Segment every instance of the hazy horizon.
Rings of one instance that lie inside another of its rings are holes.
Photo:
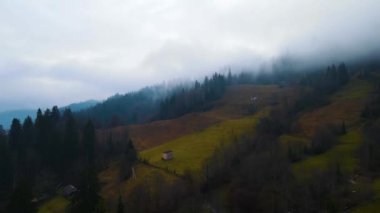
[[[273,0],[235,1],[220,0],[210,1],[177,1],[171,0],[159,1],[88,1],[90,0],[52,2],[43,0],[34,1],[0,1],[0,83],[3,91],[0,97],[0,111],[19,109],[32,109],[57,105],[62,106],[91,99],[102,100],[116,93],[124,93],[147,86],[177,79],[194,79],[231,66],[234,72],[244,68],[255,69],[284,56],[292,56],[310,63],[335,63],[369,55],[373,52],[379,50],[380,26],[379,2],[375,0],[287,0],[279,2]]]

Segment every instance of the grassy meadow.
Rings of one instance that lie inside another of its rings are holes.
[[[169,170],[173,170],[180,174],[187,170],[198,172],[201,168],[204,162],[214,151],[219,145],[230,143],[234,137],[239,137],[247,133],[254,134],[254,128],[258,121],[265,113],[261,112],[253,116],[249,116],[244,118],[228,120],[208,128],[203,131],[181,137],[151,149],[140,152],[140,158],[148,161],[149,163],[162,168],[168,168]],[[174,158],[171,160],[165,161],[161,159],[162,153],[167,150],[172,150],[174,154]]]

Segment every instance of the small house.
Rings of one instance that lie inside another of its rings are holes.
[[[64,187],[63,190],[63,196],[68,197],[72,195],[79,190],[74,186],[72,185],[68,185]]]
[[[163,151],[162,158],[164,160],[171,160],[173,157],[173,151],[169,150],[164,152]]]

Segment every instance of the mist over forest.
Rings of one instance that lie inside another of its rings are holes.
[[[287,58],[314,66],[358,60],[358,58],[374,57],[379,51],[379,16],[377,10],[378,4],[377,0],[321,1],[309,0],[305,1],[289,0],[280,3],[276,1],[215,1],[209,2],[168,0],[161,2],[147,0],[140,3],[129,1],[116,1],[109,2],[81,0],[50,3],[40,1],[2,2],[0,6],[2,29],[0,33],[2,50],[0,57],[0,83],[7,92],[2,94],[0,111],[46,108],[55,105],[63,106],[90,99],[103,100],[117,93],[122,94],[148,86],[178,79],[200,79],[205,76],[231,67],[232,71],[269,69],[274,62]]]
[[[378,212],[380,208],[380,36],[380,3],[376,0],[285,0],[280,2],[273,0],[219,0],[209,1],[193,0],[133,1],[71,0],[50,2],[42,0],[28,1],[0,1],[0,136],[0,212],[19,213],[94,213],[229,212]]]

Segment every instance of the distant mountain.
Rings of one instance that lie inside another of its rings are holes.
[[[22,109],[20,110],[16,110],[0,112],[0,125],[2,125],[4,129],[9,129],[14,118],[20,119],[22,121],[28,116],[35,120],[37,109]],[[74,103],[64,107],[61,107],[60,110],[62,111],[67,108],[70,108],[73,112],[77,112],[91,107],[94,106],[99,103],[98,101],[94,100],[83,101],[85,102]]]

